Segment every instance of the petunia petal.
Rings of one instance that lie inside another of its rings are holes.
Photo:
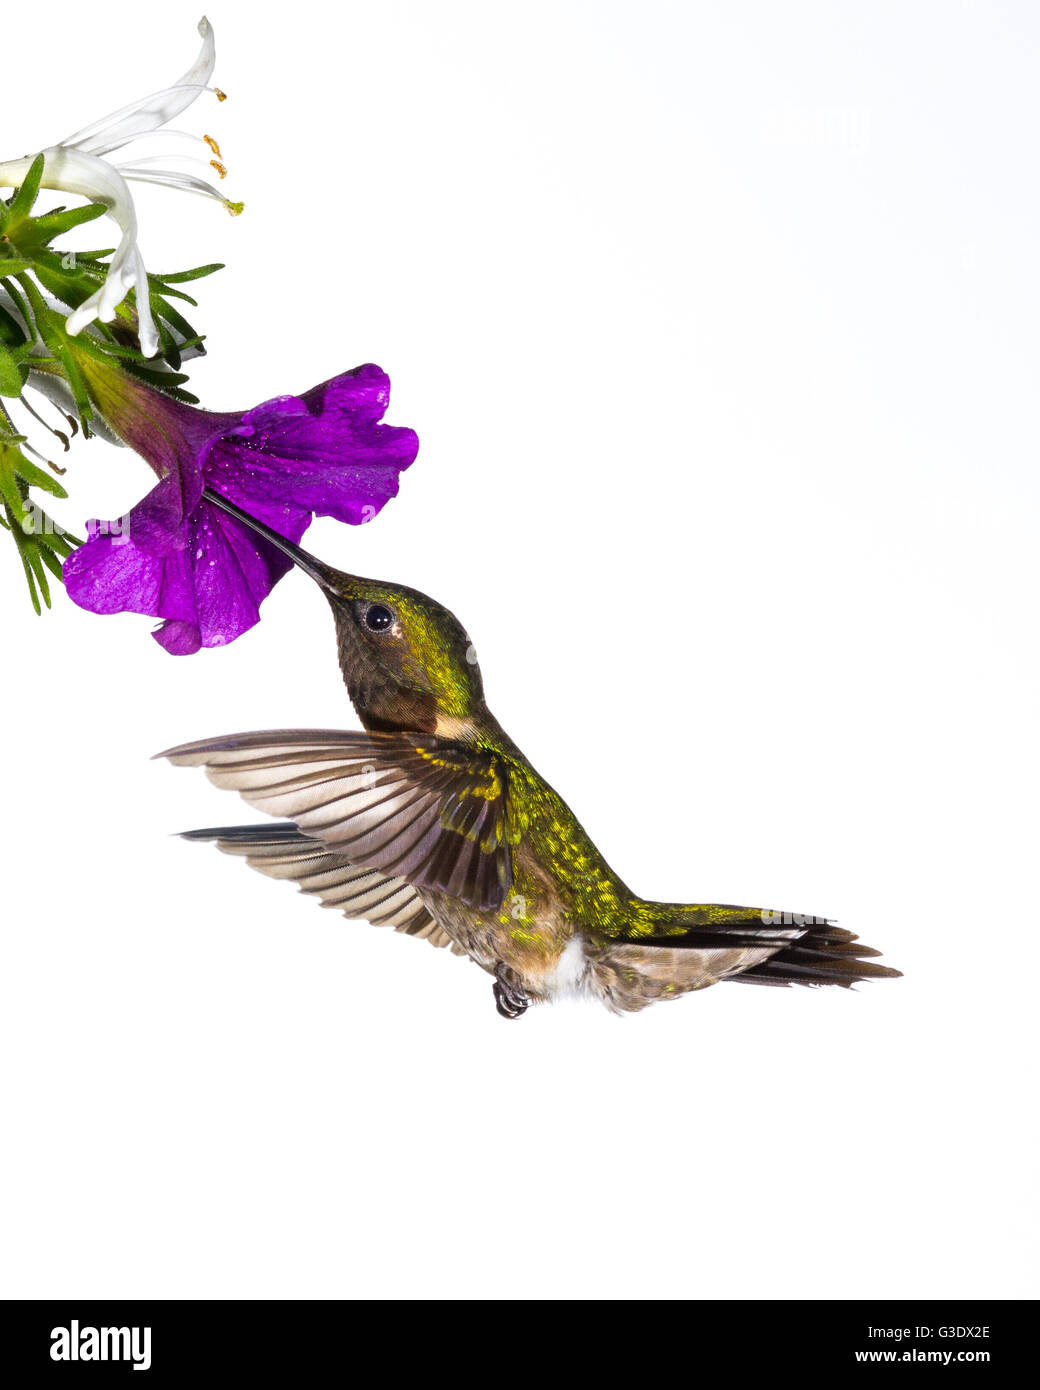
[[[200,470],[186,465],[160,481],[154,489],[132,509],[127,519],[126,528],[135,545],[145,552],[157,555],[168,555],[185,548],[185,528],[201,499],[203,484]]]
[[[202,647],[223,646],[257,623],[260,604],[291,564],[285,557],[204,499],[187,526],[188,543],[183,549],[165,554],[150,553],[136,544],[131,534],[107,532],[94,523],[89,540],[66,560],[63,571],[68,594],[80,606],[98,613],[134,612],[166,620],[153,636],[171,654],[190,654]],[[296,539],[306,526],[305,514],[291,529]]]
[[[413,430],[379,423],[389,401],[389,379],[378,367],[366,366],[341,375],[298,398],[288,397],[268,401],[243,415],[241,431],[211,441],[202,465],[207,483],[247,508],[284,501],[295,507],[355,524],[368,521],[397,493],[399,473],[415,459],[419,441]]]
[[[167,557],[153,555],[139,549],[126,533],[108,533],[92,522],[92,533],[85,544],[72,553],[63,564],[63,576],[69,596],[80,606],[97,613],[136,612],[144,615],[194,622],[195,607],[190,576],[183,552]]]
[[[301,399],[312,414],[337,416],[373,422],[381,420],[389,404],[391,383],[388,375],[375,364],[364,364],[315,386],[301,395]]]
[[[155,640],[171,655],[191,655],[197,652],[202,645],[198,626],[194,623],[177,620],[168,620],[152,633]]]
[[[68,594],[78,605],[95,613],[106,614],[128,611],[159,617],[158,607],[163,575],[163,559],[139,551],[127,538],[103,534],[95,530],[84,545],[75,550],[63,563],[63,577]]]
[[[204,647],[225,645],[259,622],[259,605],[277,581],[288,569],[290,562],[269,546],[250,537],[243,527],[204,499],[199,508],[193,526],[192,547],[188,560],[191,570],[201,642]]]

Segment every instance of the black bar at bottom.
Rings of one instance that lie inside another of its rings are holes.
[[[613,1377],[630,1368],[643,1379],[694,1378],[711,1364],[732,1373],[781,1368],[796,1373],[851,1374],[869,1379],[910,1368],[984,1376],[1029,1365],[1036,1301],[650,1302],[431,1302],[115,1301],[13,1301],[0,1305],[0,1368],[8,1385],[109,1380],[132,1384],[190,1386],[200,1379],[235,1386],[256,1375],[277,1385],[312,1385],[358,1375],[367,1381],[381,1376],[499,1381],[500,1374],[537,1380],[551,1364],[555,1375],[572,1373],[585,1382],[599,1360]]]

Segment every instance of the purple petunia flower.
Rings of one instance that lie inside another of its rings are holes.
[[[160,483],[119,523],[91,523],[89,539],[63,563],[66,589],[77,604],[97,613],[136,612],[166,620],[153,635],[167,651],[179,655],[230,642],[258,621],[260,604],[291,562],[202,496],[204,486],[227,497],[294,542],[298,543],[315,513],[355,524],[370,520],[398,490],[398,474],[415,459],[419,441],[412,430],[380,423],[389,401],[389,379],[380,368],[366,364],[297,396],[276,397],[244,413],[211,413],[175,401],[125,377],[95,376],[88,382],[103,416],[124,441],[143,455],[160,476]]]

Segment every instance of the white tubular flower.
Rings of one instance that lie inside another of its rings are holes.
[[[175,84],[104,117],[45,150],[41,187],[74,194],[105,205],[122,236],[112,257],[104,285],[68,316],[67,329],[73,336],[96,320],[110,322],[130,288],[136,289],[138,333],[143,354],[150,357],[158,351],[159,337],[150,307],[147,274],[137,240],[137,216],[128,181],[149,182],[214,198],[235,215],[243,205],[229,201],[209,181],[162,166],[162,161],[144,157],[116,163],[104,158],[131,143],[155,135],[172,135],[199,144],[204,142],[214,157],[207,162],[222,178],[225,172],[215,140],[163,128],[207,90],[223,100],[225,94],[209,85],[215,63],[215,43],[212,28],[204,16],[197,27],[203,43],[195,62]],[[0,186],[17,187],[23,182],[34,160],[30,157],[0,163]]]

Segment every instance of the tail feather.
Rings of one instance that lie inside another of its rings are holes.
[[[900,977],[902,972],[894,968],[878,964],[867,958],[880,956],[880,952],[859,942],[855,935],[828,923],[811,927],[802,938],[744,972],[727,977],[730,981],[786,987],[792,985],[819,986],[832,984],[847,988],[865,980]]]

